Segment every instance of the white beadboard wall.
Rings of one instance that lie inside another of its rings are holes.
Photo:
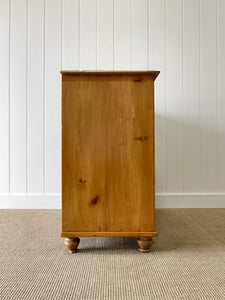
[[[159,70],[162,72],[155,83],[156,143],[156,208],[185,207],[225,207],[225,0],[0,0],[0,185],[0,208],[61,208],[61,81],[60,70]]]

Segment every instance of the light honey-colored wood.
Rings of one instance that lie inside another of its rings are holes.
[[[69,75],[69,81],[67,76],[63,76],[62,95],[63,99],[62,108],[62,202],[62,219],[63,231],[105,231],[105,130],[104,126],[105,122],[105,108],[104,103],[106,95],[100,92],[106,87],[103,82],[99,80],[91,80],[87,77],[80,76],[74,77]]]
[[[130,237],[140,237],[144,236],[151,237],[155,237],[157,236],[157,232],[156,231],[152,232],[136,232],[138,231],[131,232],[127,232],[123,231],[119,232],[97,232],[87,232],[81,231],[83,232],[62,232],[61,237],[73,237],[77,236],[82,237]]]
[[[138,238],[137,239],[137,243],[140,251],[144,253],[147,253],[151,251],[151,246],[153,243],[153,241],[151,237],[140,237]]]
[[[107,96],[108,104],[108,115],[106,125],[106,193],[107,203],[106,207],[107,231],[154,231],[155,227],[154,222],[154,87],[153,78],[148,76],[142,76],[138,77],[134,76],[122,76],[118,81],[110,83],[111,91]]]
[[[62,76],[62,236],[70,238],[80,236],[146,236],[150,237],[158,235],[155,229],[154,174],[154,81],[159,72],[153,71],[115,72],[111,71],[93,72],[63,71]]]
[[[75,253],[77,252],[77,248],[79,244],[80,240],[79,238],[74,238],[75,237],[71,238],[66,238],[64,239],[64,243],[70,253]]]

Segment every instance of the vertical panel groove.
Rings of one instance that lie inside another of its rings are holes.
[[[74,38],[74,49],[78,50],[76,47],[76,26],[74,26],[73,31],[74,29],[74,34],[73,32]],[[76,5],[74,5],[74,14],[75,18],[77,18],[79,13],[79,12],[77,13],[76,8],[77,10]],[[73,69],[76,70],[76,69],[78,70],[79,63],[78,62],[77,66],[74,64]],[[74,62],[76,61],[76,53],[74,50]],[[77,57],[79,57],[78,54],[77,52]],[[62,105],[61,108],[62,110]]]
[[[184,52],[183,54],[184,50],[184,0],[182,0],[181,8],[182,12],[181,14],[182,18],[182,36],[181,43],[182,41],[181,49],[182,47],[181,60],[181,66],[182,70],[181,72],[182,78],[181,85],[182,93],[181,91],[182,99],[182,110],[181,108],[182,116],[182,154],[182,191],[184,194]]]
[[[167,0],[164,0],[165,4],[164,3],[165,7],[165,123],[166,123],[165,127],[165,131],[166,147],[165,154],[166,152],[166,161],[165,165],[166,179],[165,189],[165,193],[167,193],[168,189],[168,185],[167,168],[167,147],[168,149],[167,144],[167,54],[166,56],[167,50]]]
[[[96,69],[96,45],[97,41],[96,36],[96,25],[97,21],[96,16],[96,0],[95,1],[89,0],[84,0],[79,3],[81,4],[80,9],[80,54],[81,66],[82,70],[92,70]]]
[[[59,108],[60,114],[59,112],[60,126],[60,133],[59,137],[60,141],[60,151],[59,149],[60,156],[59,161],[60,159],[59,167],[60,171],[58,172],[60,173],[59,176],[60,176],[59,181],[60,185],[60,189],[59,189],[62,194],[61,182],[62,174],[61,153],[62,145],[61,133],[63,131],[61,130],[62,124],[62,120],[61,103],[61,96],[60,98],[60,103]],[[61,43],[61,65],[60,69],[62,70],[62,59],[63,55],[62,48],[62,35],[63,33],[62,28],[63,24],[62,9],[63,6],[62,3],[63,0],[61,0],[61,32],[61,37],[60,35]],[[62,90],[61,81],[61,77],[60,79],[60,95],[62,95]],[[60,71],[59,69],[58,72]]]
[[[202,153],[202,74],[201,65],[202,67],[201,61],[202,57],[201,56],[202,47],[201,46],[201,9],[202,5],[201,0],[199,0],[199,40],[200,38],[199,45],[199,71],[200,81],[199,98],[199,102],[200,120],[200,154]],[[203,192],[202,187],[203,186],[202,179],[202,156],[200,155],[200,193],[202,193]]]
[[[130,29],[131,61],[130,59],[131,65],[131,70],[148,70],[148,60],[149,34],[148,17],[149,13],[148,4],[148,0],[131,0],[131,20]]]
[[[147,29],[148,27],[147,34],[147,42],[148,40],[147,44],[148,50],[147,61],[148,59],[147,66],[147,70],[150,70],[150,5],[149,1],[151,0],[148,0],[147,3],[147,13],[148,11],[147,16],[148,16],[147,19]]]
[[[80,0],[78,0],[78,70],[80,70]]]
[[[60,4],[61,6],[61,28],[60,26],[61,30],[61,38],[60,36],[61,41],[61,45],[60,49],[61,53],[61,63],[60,61],[61,65],[60,69],[62,70],[62,52],[63,54],[62,47],[63,46],[62,43],[63,45],[62,40],[62,29],[63,23],[62,25],[63,21],[63,17],[62,19],[63,12],[63,8],[62,1],[64,0],[61,0]]]
[[[183,171],[182,170],[183,159],[182,146],[182,1],[178,0],[172,0],[167,2],[167,47],[166,51],[167,59],[167,108],[167,150],[167,186],[168,192],[182,191],[183,180],[182,175]]]
[[[16,193],[21,193],[26,194],[26,59],[27,61],[26,52],[26,40],[27,4],[27,0],[18,0],[11,2],[11,33],[10,56],[11,54],[10,63],[10,82],[11,80],[10,89],[10,131],[11,129],[10,137],[11,141],[10,154],[10,165],[11,169],[10,174],[11,188],[11,192]]]
[[[202,81],[202,91],[201,89],[202,97],[202,154],[201,152],[202,160],[202,187],[204,192],[212,192],[217,190],[217,177],[218,173],[217,168],[217,124],[217,101],[216,97],[217,91],[217,78],[216,43],[217,45],[216,36],[216,2],[213,0],[206,0],[201,2],[201,53],[202,57],[201,61]]]
[[[97,27],[98,13],[98,0],[95,0],[96,6],[95,4],[96,8],[96,70],[98,70],[98,31]]]
[[[200,157],[200,130],[199,117],[200,113],[199,104],[199,1],[193,0],[183,0],[183,67],[182,83],[183,89],[183,119],[182,123],[183,129],[183,174],[184,178],[183,183],[183,187],[184,193],[191,192],[198,192],[200,188],[200,163],[199,165]]]
[[[131,64],[131,34],[130,30],[131,14],[130,3],[131,5],[131,0],[126,0],[122,1],[116,0],[113,2],[115,3],[114,8],[114,33],[115,41],[114,45],[115,45],[114,49],[115,55],[115,69],[120,70],[130,70]],[[123,26],[120,25],[123,24]]]
[[[9,161],[9,179],[8,177],[9,185],[9,194],[11,194],[11,179],[10,181],[11,176],[10,171],[11,173],[11,163],[10,159],[11,147],[11,133],[10,135],[11,129],[11,113],[10,115],[11,108],[10,110],[11,104],[11,99],[10,95],[11,87],[10,89],[11,82],[10,84],[11,73],[10,75],[11,67],[10,69],[11,61],[11,50],[10,52],[11,46],[11,14],[12,16],[11,7],[12,7],[11,2],[13,0],[9,0],[9,65],[8,63],[9,69],[8,79],[9,81],[9,92],[8,90],[9,96],[9,103],[8,107],[9,121],[8,127],[9,126]]]
[[[217,3],[217,57],[218,85],[217,83],[218,91],[218,111],[217,109],[218,115],[218,148],[219,152],[218,161],[218,188],[220,193],[225,191],[225,167],[224,169],[225,161],[225,137],[224,139],[225,131],[225,117],[224,119],[225,111],[225,88],[224,84],[225,72],[225,61],[224,57],[225,49],[225,21],[224,17],[225,13],[225,0],[218,0]]]
[[[132,0],[130,0],[130,70],[132,70],[132,55],[133,57],[132,48]]]
[[[113,0],[113,70],[115,70],[115,23],[114,25],[115,19],[115,0]]]
[[[44,7],[44,0],[37,1],[35,0],[29,0],[28,3],[27,28],[27,94],[26,112],[27,118],[27,172],[27,193],[43,193],[43,176],[44,172],[43,165],[43,127],[44,123],[43,116],[43,76],[44,68],[43,64],[44,56],[44,51],[43,47],[44,41],[43,23]]]
[[[218,71],[218,65],[219,67],[218,60],[218,0],[216,0],[216,81],[217,85],[216,94],[216,124],[217,142],[217,162],[216,160],[217,166],[217,179],[216,183],[217,187],[216,186],[217,192],[218,193],[219,191],[219,133],[218,118],[219,112],[218,114],[219,102],[219,96],[218,98],[219,92],[219,88]]]
[[[28,77],[28,0],[27,0],[26,5],[26,149],[26,169],[26,184],[25,182],[26,195],[28,192],[28,142],[27,144],[28,138],[28,118],[27,106],[28,98],[27,99],[28,92],[28,83],[27,85]]]
[[[45,131],[46,123],[46,119],[45,121],[46,116],[45,111],[46,111],[45,102],[46,104],[45,91],[45,82],[46,76],[45,63],[45,18],[46,0],[44,0],[44,4],[43,19],[43,194],[47,193],[46,192],[46,162],[45,164],[46,158],[46,150],[45,152],[46,146],[46,135]]]
[[[52,109],[59,99],[54,102],[54,93],[49,92],[52,86],[51,76],[55,78],[57,89],[56,69],[64,67],[64,36],[65,28],[69,28],[68,37],[72,36],[70,53],[72,68],[80,70],[87,64],[87,68],[101,69],[105,68],[134,70],[138,68],[142,69],[160,65],[162,80],[158,83],[162,90],[159,95],[161,102],[157,108],[162,119],[159,123],[158,131],[163,135],[155,138],[166,143],[158,157],[163,158],[159,173],[162,180],[163,193],[171,192],[171,170],[173,166],[170,161],[172,152],[178,144],[179,159],[182,158],[178,172],[183,176],[174,185],[174,189],[178,186],[177,192],[197,192],[220,192],[224,187],[224,172],[222,168],[224,149],[224,133],[223,110],[224,102],[222,82],[224,78],[224,69],[222,55],[224,45],[223,38],[224,32],[222,18],[223,1],[190,1],[163,1],[112,0],[105,3],[101,0],[89,1],[71,0],[66,9],[64,0],[53,1],[43,0],[38,20],[39,24],[39,41],[43,42],[39,48],[43,48],[39,57],[41,65],[39,72],[42,76],[40,85],[44,91],[39,90],[40,108],[42,112],[36,123],[32,121],[30,94],[35,81],[34,77],[30,86],[30,61],[33,75],[35,69],[30,52],[30,40],[35,53],[35,37],[31,38],[33,31],[32,22],[33,2],[28,0],[9,0],[4,8],[8,15],[3,23],[7,25],[7,35],[3,39],[8,42],[4,49],[10,48],[8,56],[4,54],[9,68],[7,76],[8,84],[6,88],[7,101],[5,101],[5,110],[8,115],[3,121],[9,132],[5,136],[6,148],[9,153],[8,158],[5,149],[3,155],[7,159],[4,167],[6,176],[3,189],[9,194],[20,193],[31,194],[30,184],[37,174],[30,164],[32,157],[31,153],[36,146],[31,147],[33,130],[38,123],[44,127],[39,129],[39,136],[43,143],[40,156],[44,157],[39,172],[41,172],[39,187],[44,194],[58,190],[59,173],[51,179],[52,170],[60,171],[58,167],[58,145],[61,139],[58,135],[58,119],[59,108]],[[171,82],[176,81],[169,76],[174,76],[171,63],[173,49],[180,56],[175,60],[180,76],[177,88],[181,90],[180,95],[171,91]],[[198,161],[199,181],[189,180],[191,165],[188,169],[188,160],[193,164]],[[198,89],[190,85],[192,92],[188,93],[189,84],[195,80],[186,80],[192,69],[197,72],[195,77],[198,81]],[[198,158],[192,161],[187,146],[189,140],[196,144],[191,148]],[[175,129],[174,145],[171,141],[173,134],[173,126],[170,121],[181,122],[179,132]],[[195,8],[194,25],[188,30],[188,18]],[[213,81],[212,102],[207,94],[209,80]],[[178,110],[171,108],[171,99],[179,97]],[[154,11],[158,12],[160,20],[152,30]],[[193,41],[194,45],[191,49],[193,55],[188,55],[188,41]],[[107,29],[101,30],[100,26],[105,23],[108,15],[110,19]],[[191,140],[191,127],[196,128],[198,132]],[[104,39],[110,52],[102,59],[105,48]],[[194,103],[193,98],[197,100],[196,107],[189,111],[190,103]],[[65,22],[70,6],[74,11],[68,15],[69,23]],[[172,11],[175,7],[176,22],[174,26]],[[178,40],[173,48],[173,31]],[[209,151],[207,146],[211,147],[214,158],[210,158]],[[210,35],[207,42],[207,30],[208,18]],[[176,24],[182,25],[180,31],[176,29]],[[160,47],[160,54],[156,54],[156,47]],[[51,52],[57,51],[52,61]],[[189,95],[193,95],[192,102],[188,100]],[[210,146],[210,141],[214,141],[214,147]],[[195,143],[198,137],[200,139],[199,144]],[[187,69],[188,62],[193,65]],[[182,14],[178,14],[181,5]],[[212,74],[206,74],[212,68]],[[21,69],[21,78],[17,78]],[[212,168],[212,175],[207,174]],[[157,30],[160,36],[157,41]],[[54,156],[53,162],[51,158],[52,152]],[[162,175],[161,169],[166,172]],[[54,145],[57,149],[54,153]],[[209,189],[206,183],[210,183]],[[212,186],[210,182],[212,176]]]

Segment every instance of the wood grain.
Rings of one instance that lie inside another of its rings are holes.
[[[107,202],[106,209],[107,231],[154,231],[154,102],[153,104],[154,83],[152,78],[146,77],[121,76],[119,81],[115,81],[111,83],[111,88],[108,94],[108,100],[109,112],[106,125],[106,192]]]
[[[124,232],[126,231],[120,232],[92,232],[94,231],[87,232],[84,231],[80,232],[63,232],[61,233],[61,237],[78,237],[76,236],[83,237],[155,237],[159,234],[155,231],[151,232],[136,232],[138,231],[130,232]]]
[[[79,238],[74,238],[75,237],[71,238],[66,238],[64,239],[64,243],[70,253],[75,253],[77,252],[77,248],[79,244],[80,240]]]
[[[86,77],[79,76],[79,80],[63,80],[62,91],[63,98],[62,109],[62,191],[63,231],[100,231],[105,230],[105,133],[104,125],[105,121],[105,108],[104,106],[105,98],[104,87],[104,82],[94,80],[90,80]]]
[[[151,246],[153,243],[153,241],[151,237],[147,237],[147,236],[145,237],[140,237],[137,239],[137,243],[140,251],[144,253],[147,253],[151,251]]]
[[[154,212],[155,208],[154,197],[155,193],[154,188],[154,79],[159,72],[67,72],[62,72],[63,76],[62,89],[62,121],[63,125],[62,132],[62,220],[63,228],[62,237],[90,236],[156,236],[154,220]]]
[[[151,76],[155,79],[156,79],[160,72],[158,71],[91,71],[93,70],[85,71],[70,71],[64,70],[60,72],[63,75],[75,75],[79,76],[84,75],[88,76],[91,75],[99,75],[97,76],[104,75],[114,75],[112,76],[119,75],[131,75],[129,76],[142,75]],[[68,80],[72,80],[71,78]],[[66,77],[63,78],[66,79]],[[115,76],[114,78],[116,79]]]

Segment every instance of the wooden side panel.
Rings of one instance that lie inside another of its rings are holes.
[[[105,95],[106,91],[104,81],[100,81],[95,77],[68,76],[64,75],[62,87],[62,125],[63,123],[62,133],[62,210],[63,232],[70,231],[105,231],[105,125],[104,127],[105,119],[104,104],[106,100]]]
[[[154,91],[153,80],[151,77],[142,77],[122,76],[111,82],[107,90],[107,103],[106,144],[106,215],[107,231],[154,231],[154,110],[153,95]]]

